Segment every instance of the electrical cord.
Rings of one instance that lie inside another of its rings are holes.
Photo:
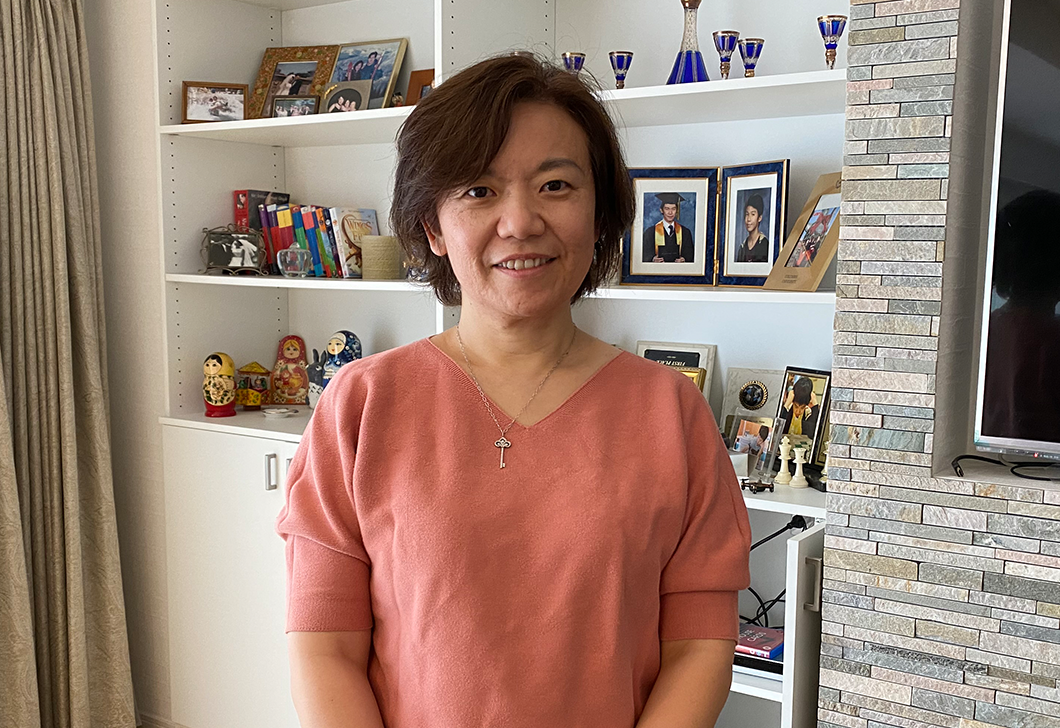
[[[752,594],[759,603],[759,607],[754,616],[750,618],[740,615],[740,619],[745,623],[769,628],[769,621],[768,614],[770,609],[778,603],[783,602],[786,590],[782,590],[780,594],[767,603],[753,588],[748,587],[748,591]],[[784,527],[756,542],[750,547],[752,551],[766,543],[796,528],[807,530],[809,526],[804,516],[795,514]]]
[[[1051,467],[1055,463],[1045,462],[1023,462],[1015,463],[1008,461],[1002,457],[992,458],[969,454],[956,457],[951,461],[951,465],[958,477],[964,477],[964,472],[960,465],[962,460],[972,460],[1007,467],[1012,475],[1024,479],[1049,482],[1059,482],[1060,478],[1044,477],[1020,473],[1020,469],[1031,467],[1044,468]]]

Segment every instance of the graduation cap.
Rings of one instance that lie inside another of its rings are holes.
[[[679,205],[680,202],[687,201],[683,196],[675,192],[663,192],[661,193],[656,193],[655,197],[659,199],[661,204],[672,204]]]

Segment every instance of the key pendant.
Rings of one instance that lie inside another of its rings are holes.
[[[510,447],[511,443],[503,436],[493,444],[500,449],[500,469],[504,469],[506,466],[504,460],[505,449]]]

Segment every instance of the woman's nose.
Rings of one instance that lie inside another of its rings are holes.
[[[498,236],[519,239],[526,239],[543,234],[545,229],[545,222],[537,203],[532,196],[520,191],[508,191],[503,197],[499,208],[498,231]]]

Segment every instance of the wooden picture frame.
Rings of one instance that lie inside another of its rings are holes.
[[[420,100],[428,95],[433,88],[433,84],[435,75],[435,68],[413,71],[410,73],[408,86],[405,96],[405,104],[411,106],[416,104]]]
[[[251,95],[248,118],[268,118],[273,109],[273,98],[278,95],[291,96],[320,96],[329,83],[339,49],[339,45],[283,47],[266,48]]]
[[[314,115],[319,111],[320,98],[317,96],[277,96],[272,99],[273,108],[270,115],[275,118],[291,118]],[[280,113],[284,107],[289,107],[286,113]]]
[[[632,227],[624,234],[621,285],[679,285],[710,286],[714,285],[715,267],[714,247],[715,243],[719,167],[705,168],[635,168],[628,171],[634,187],[636,210]],[[667,214],[674,215],[672,221],[666,218]],[[663,228],[668,222],[673,227]]]
[[[837,251],[840,225],[841,183],[841,172],[822,175],[818,180],[763,287],[772,290],[801,291],[815,291],[820,284]]]
[[[717,262],[715,286],[762,287],[779,257],[786,230],[788,182],[790,162],[786,159],[721,168],[720,174],[717,237],[715,248]],[[750,231],[746,224],[754,224]],[[752,243],[752,234],[758,235]]]
[[[246,119],[248,85],[244,84],[198,82],[183,81],[182,86],[182,110],[181,123],[209,123],[219,121],[236,121]],[[209,102],[210,96],[219,96],[223,106]],[[189,91],[194,98],[189,99]]]
[[[369,99],[365,109],[384,108],[390,107],[409,42],[404,38],[388,39],[348,43],[337,46],[332,70],[327,80],[327,85],[360,80],[370,80],[372,84]]]

